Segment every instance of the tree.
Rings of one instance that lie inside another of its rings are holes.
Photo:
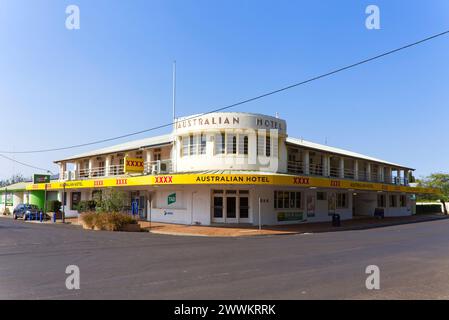
[[[443,173],[434,173],[422,179],[417,179],[418,186],[421,187],[432,188],[436,188],[440,190],[441,194],[437,195],[431,195],[433,194],[425,195],[419,195],[418,198],[419,201],[429,201],[442,200],[446,202],[449,201],[449,174]]]
[[[110,188],[112,189],[105,189],[100,193],[96,193],[94,197],[96,204],[96,211],[103,212],[115,213],[120,212],[124,210],[128,203],[128,198],[126,193],[122,191],[116,189]]]
[[[10,179],[0,180],[0,187],[4,187],[9,185],[17,183],[22,182],[30,181],[30,179],[26,178],[21,174],[13,174]]]

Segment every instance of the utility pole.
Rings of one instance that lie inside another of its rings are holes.
[[[176,117],[176,61],[177,60],[173,61],[173,68],[172,73],[173,71],[172,80],[172,91],[173,89],[172,96],[172,109],[173,123],[175,123]]]
[[[43,209],[45,215],[47,211],[47,183],[45,183],[44,199],[44,207]]]
[[[65,213],[66,197],[66,182],[63,183],[63,187],[62,204],[62,222],[65,223]]]
[[[173,61],[172,74],[172,118],[173,126],[172,130],[174,131],[176,128],[176,61],[177,60]],[[174,159],[172,167],[172,170],[175,171],[177,167],[177,160],[178,156],[177,153],[178,147],[176,144],[176,139],[174,135],[173,136],[173,143],[174,155]]]
[[[4,207],[5,211],[4,211],[6,215],[7,203],[7,196],[8,190],[6,186],[5,188],[4,199],[5,205]]]

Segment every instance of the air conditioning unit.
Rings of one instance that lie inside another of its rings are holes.
[[[158,172],[158,166],[157,164],[153,164],[151,167],[151,174],[157,174]]]

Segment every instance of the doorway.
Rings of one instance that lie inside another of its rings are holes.
[[[212,223],[250,223],[249,204],[249,190],[212,190]]]

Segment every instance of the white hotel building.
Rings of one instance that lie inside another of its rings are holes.
[[[45,187],[48,192],[58,193],[60,200],[66,191],[65,213],[76,214],[76,206],[79,201],[92,199],[92,194],[106,188],[118,188],[128,195],[130,208],[132,202],[138,203],[138,211],[141,219],[163,222],[206,225],[227,223],[238,224],[259,224],[259,211],[262,224],[267,225],[306,222],[330,221],[333,213],[340,214],[342,220],[358,216],[371,216],[380,210],[386,216],[401,216],[413,214],[415,209],[415,194],[433,192],[427,189],[409,187],[409,177],[413,168],[348,151],[288,137],[286,120],[258,114],[230,112],[226,113],[215,113],[179,118],[170,134],[129,142],[73,156],[55,161],[60,167],[60,181],[44,185],[38,184],[28,186],[27,190],[41,190]],[[130,160],[134,169],[129,171],[126,166]]]

